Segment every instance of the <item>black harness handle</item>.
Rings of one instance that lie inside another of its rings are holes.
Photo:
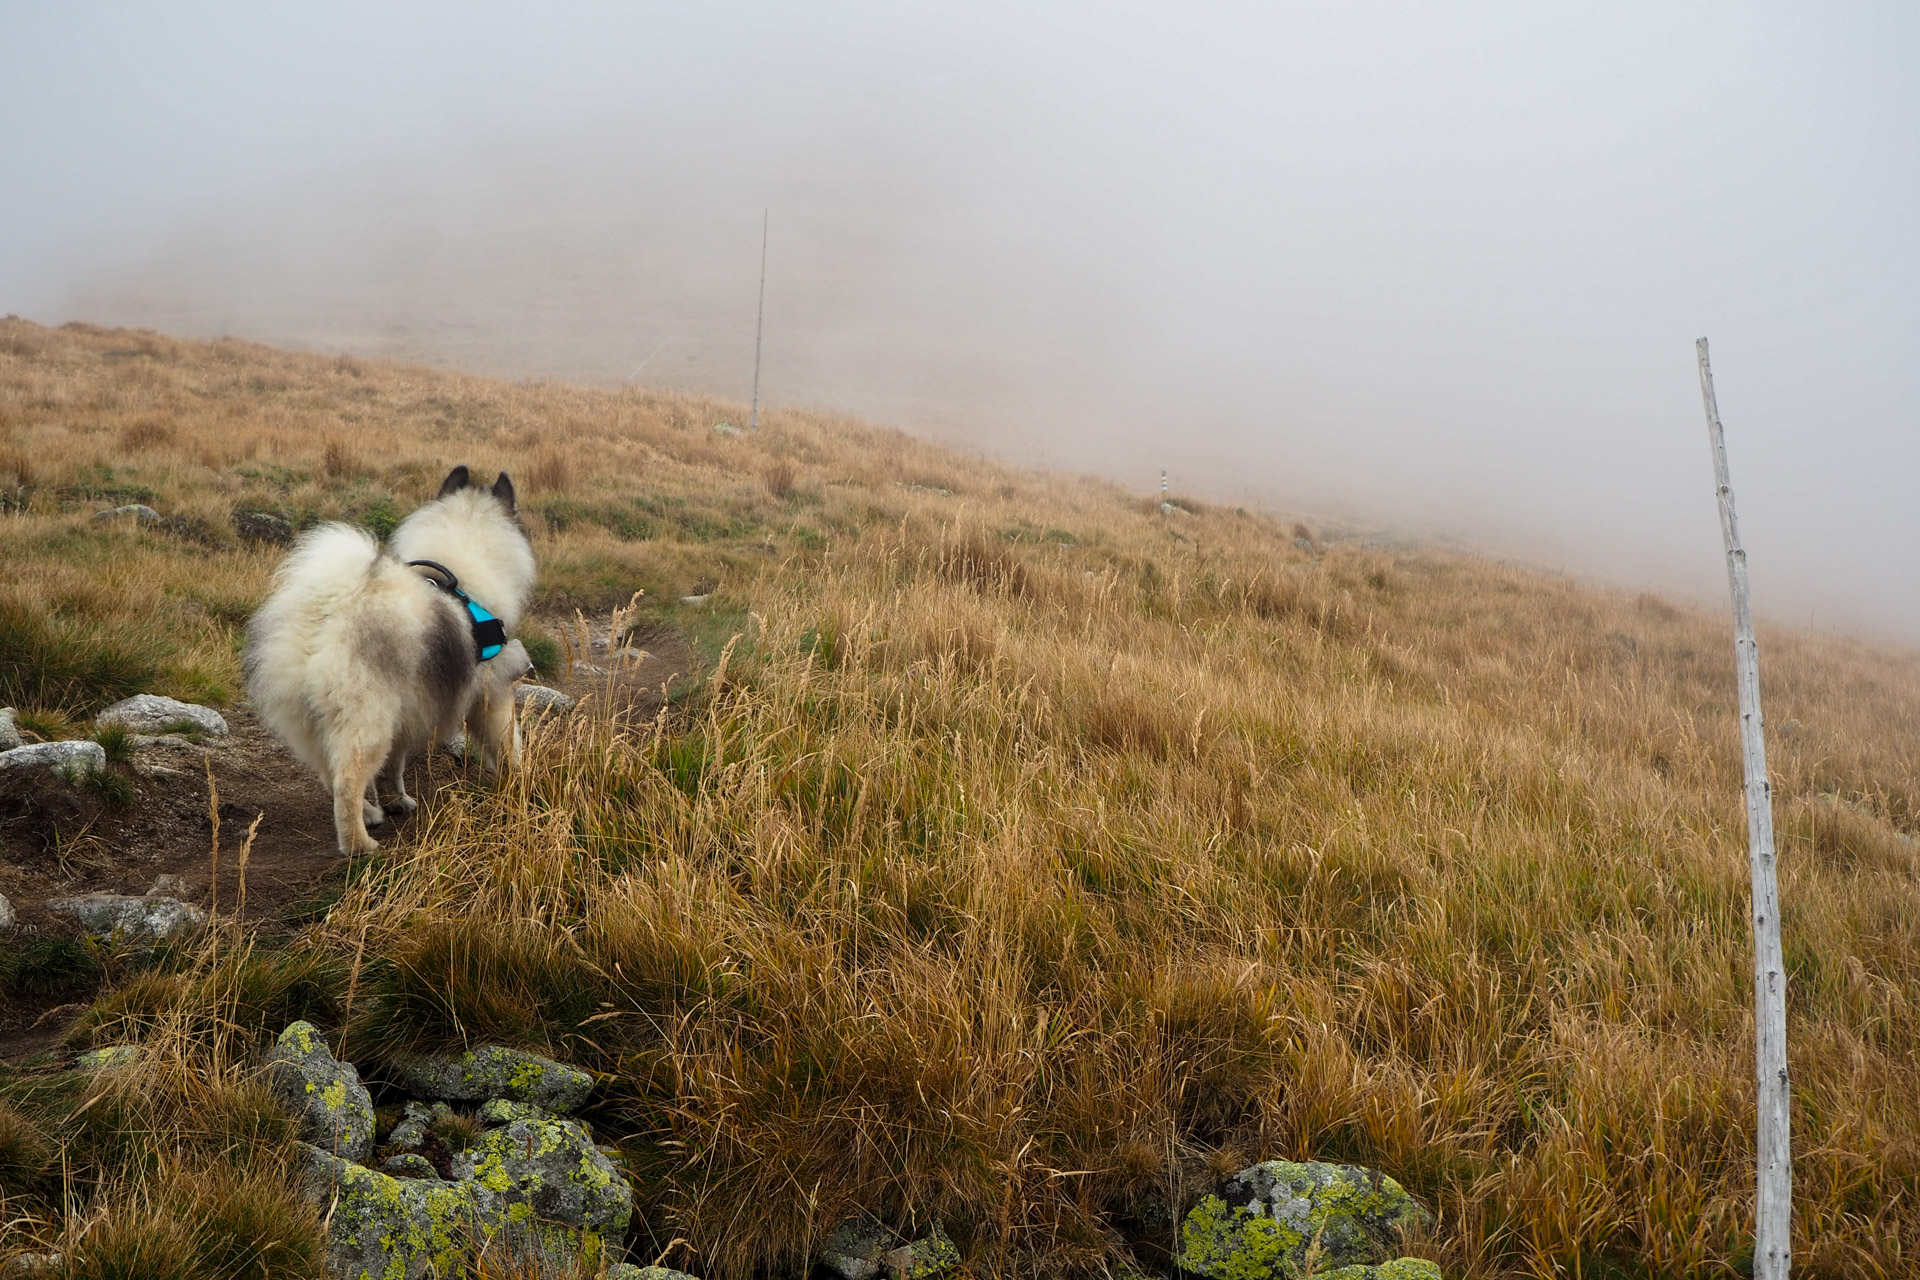
[[[444,576],[445,582],[435,584],[459,601],[469,616],[470,627],[474,641],[477,661],[486,661],[499,654],[507,642],[504,624],[489,613],[484,618],[479,615],[484,613],[459,586],[458,578],[449,568],[437,562],[423,559],[406,562],[408,566],[428,568]]]

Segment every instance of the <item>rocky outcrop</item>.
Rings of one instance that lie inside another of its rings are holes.
[[[50,900],[45,904],[47,911],[76,919],[90,936],[107,940],[130,941],[160,941],[189,933],[205,923],[206,913],[200,909],[166,896],[135,896],[104,893],[90,894]]]
[[[302,1136],[323,1150],[355,1162],[373,1153],[374,1113],[370,1095],[352,1064],[336,1060],[318,1030],[305,1021],[297,1021],[284,1030],[266,1056],[264,1076],[277,1098],[300,1121]]]
[[[575,1068],[532,1053],[486,1044],[458,1055],[429,1055],[405,1059],[395,1065],[399,1082],[416,1096],[453,1101],[504,1099],[532,1104],[548,1112],[568,1114],[583,1106],[593,1086],[593,1077]]]
[[[85,740],[65,740],[20,746],[0,752],[0,772],[45,768],[71,778],[104,771],[107,763],[104,749],[97,743]]]
[[[845,1220],[830,1234],[818,1257],[822,1268],[843,1280],[927,1280],[957,1268],[961,1261],[958,1249],[937,1222],[927,1235],[909,1240],[882,1224],[864,1217]]]
[[[1225,1280],[1375,1280],[1439,1280],[1438,1268],[1424,1259],[1396,1258],[1405,1231],[1432,1221],[1427,1214],[1392,1178],[1356,1166],[1271,1161],[1239,1171],[1191,1210],[1183,1226],[1180,1265],[1188,1271]]]
[[[195,731],[213,737],[225,737],[230,730],[223,716],[211,708],[153,694],[139,694],[116,703],[99,713],[95,721],[102,726],[117,726],[137,734],[158,734],[190,727]]]

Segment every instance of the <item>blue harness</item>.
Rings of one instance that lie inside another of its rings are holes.
[[[433,570],[444,577],[444,581],[436,581],[436,585],[451,595],[462,604],[468,613],[478,661],[484,661],[496,657],[502,650],[507,640],[504,624],[460,589],[457,577],[446,566],[430,560],[414,560],[407,562],[410,567],[423,567]]]

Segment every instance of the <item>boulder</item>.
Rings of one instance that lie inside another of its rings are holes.
[[[163,518],[159,513],[152,508],[143,504],[129,504],[120,507],[98,511],[92,518],[95,523],[121,519],[131,519],[136,523],[143,526],[160,524]]]
[[[1331,1164],[1270,1161],[1239,1171],[1190,1210],[1183,1226],[1179,1263],[1185,1270],[1226,1280],[1302,1280],[1310,1274],[1322,1280],[1371,1280],[1372,1272],[1347,1274],[1347,1268],[1375,1268],[1385,1262],[1399,1270],[1381,1274],[1382,1280],[1418,1280],[1432,1264],[1416,1259],[1393,1260],[1405,1230],[1429,1223],[1429,1215],[1392,1179],[1364,1168]]]
[[[11,707],[0,708],[0,751],[9,751],[24,744],[17,723],[17,714],[15,709]]]
[[[225,737],[229,731],[227,723],[220,713],[207,707],[153,694],[140,694],[118,702],[100,712],[95,721],[102,726],[118,726],[137,734],[158,734],[189,724],[208,736]]]
[[[11,903],[4,894],[0,894],[0,933],[9,930],[15,925],[17,919],[15,911]]]
[[[514,686],[513,694],[516,708],[523,711],[530,710],[536,714],[560,713],[570,710],[575,704],[575,700],[564,692],[549,687],[532,684],[519,684]]]
[[[295,532],[291,522],[271,513],[255,511],[234,511],[232,521],[236,533],[242,541],[253,544],[284,545],[292,543]]]
[[[464,1274],[464,1264],[471,1251],[472,1230],[484,1217],[475,1186],[425,1178],[403,1179],[364,1168],[303,1141],[300,1146],[305,1195],[320,1207],[326,1223],[329,1273],[338,1277],[414,1280]]]
[[[105,750],[97,743],[85,740],[64,740],[20,746],[0,752],[0,772],[40,768],[48,768],[69,777],[104,771],[107,764]]]
[[[476,1101],[503,1099],[531,1103],[550,1112],[569,1113],[581,1107],[593,1087],[593,1078],[584,1071],[532,1053],[484,1044],[459,1055],[428,1055],[400,1060],[394,1065],[399,1082],[415,1095],[452,1101]]]
[[[106,893],[91,893],[74,897],[49,900],[45,905],[48,911],[77,919],[90,936],[107,939],[159,941],[190,932],[205,923],[206,913],[198,908],[165,896],[135,896]]]
[[[371,1097],[353,1065],[335,1060],[319,1031],[306,1021],[297,1021],[284,1030],[266,1056],[264,1077],[280,1102],[300,1120],[302,1135],[320,1148],[355,1162],[366,1158],[373,1150],[374,1114]]]
[[[531,1256],[550,1262],[599,1264],[622,1250],[633,1209],[632,1188],[579,1121],[542,1114],[529,1114],[485,1131],[478,1144],[453,1156],[453,1176],[485,1189],[503,1221],[504,1236],[491,1246],[516,1258]]]

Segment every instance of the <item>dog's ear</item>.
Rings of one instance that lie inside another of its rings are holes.
[[[503,471],[491,487],[492,494],[505,508],[509,515],[516,513],[515,491],[510,475]]]
[[[446,498],[471,484],[469,468],[465,464],[454,467],[442,483],[436,496],[436,500]]]

